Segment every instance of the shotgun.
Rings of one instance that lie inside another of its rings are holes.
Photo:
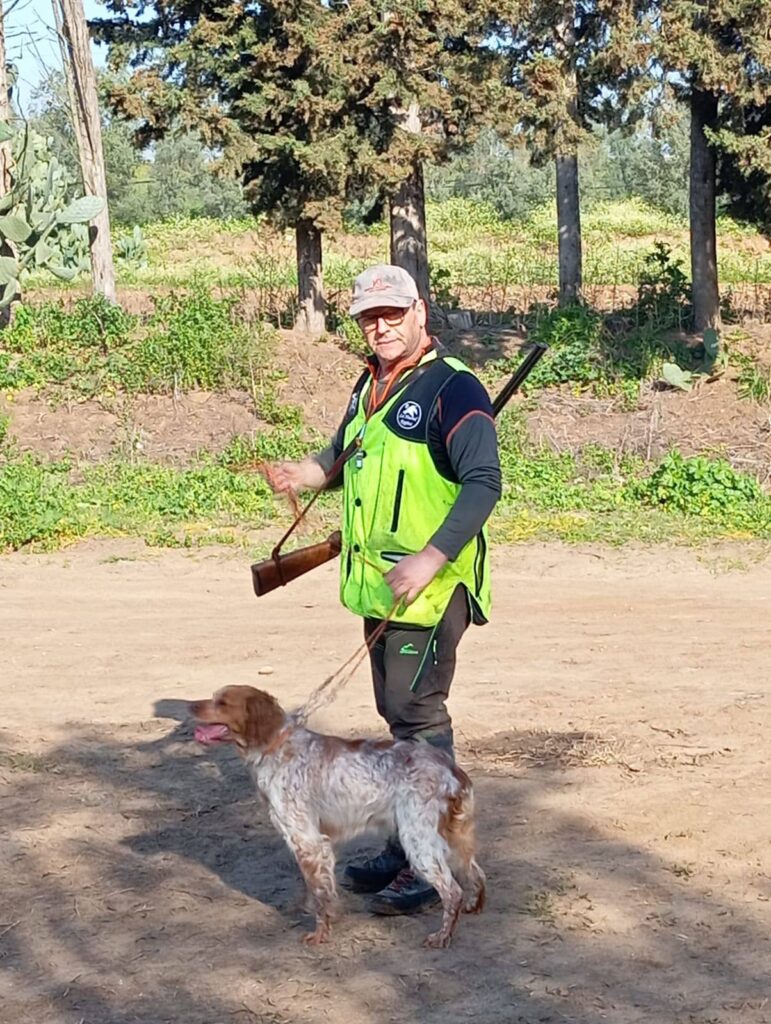
[[[325,541],[285,554],[278,554],[251,566],[253,588],[256,596],[262,596],[338,556],[342,548],[341,531],[333,532]],[[493,402],[493,412],[496,417],[526,379],[549,347],[542,343],[536,343]],[[352,448],[344,453],[344,459],[354,453]]]

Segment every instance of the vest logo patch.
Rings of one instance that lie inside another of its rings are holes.
[[[398,410],[396,416],[396,422],[399,427],[406,430],[411,430],[418,426],[422,418],[422,409],[415,401],[406,401]]]
[[[356,412],[358,406],[359,396],[359,392],[353,392],[349,405],[348,412],[348,416],[353,416]]]

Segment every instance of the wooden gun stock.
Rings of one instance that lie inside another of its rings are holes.
[[[286,584],[322,564],[338,556],[341,550],[342,540],[340,531],[335,531],[325,541],[288,553],[269,558],[251,566],[253,588],[256,595],[261,596],[270,592],[278,587]]]

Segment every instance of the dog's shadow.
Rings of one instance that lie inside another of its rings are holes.
[[[199,864],[229,888],[296,920],[304,902],[305,888],[301,874],[286,844],[270,823],[266,804],[257,793],[250,775],[239,755],[229,746],[202,748],[192,744],[193,725],[186,700],[162,699],[154,704],[154,716],[176,722],[170,732],[141,744],[142,751],[152,753],[152,766],[142,773],[142,785],[157,792],[163,803],[154,809],[149,827],[123,840],[124,847],[144,857],[172,855]],[[359,840],[338,851],[338,877],[348,857],[361,855],[367,844]],[[216,884],[207,895],[216,899]]]

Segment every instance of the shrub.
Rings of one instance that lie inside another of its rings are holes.
[[[603,376],[602,340],[604,335],[602,316],[582,305],[574,305],[569,307],[549,311],[544,315],[537,310],[534,328],[528,334],[533,341],[544,342],[550,346],[550,352],[536,367],[528,380],[528,385],[546,387],[561,384],[588,386]]]
[[[636,499],[652,506],[659,506],[682,513],[699,516],[739,528],[752,527],[766,529],[771,525],[771,503],[756,478],[736,470],[724,459],[711,460],[703,456],[685,457],[678,451],[671,451],[648,477],[630,484],[630,491]]]

